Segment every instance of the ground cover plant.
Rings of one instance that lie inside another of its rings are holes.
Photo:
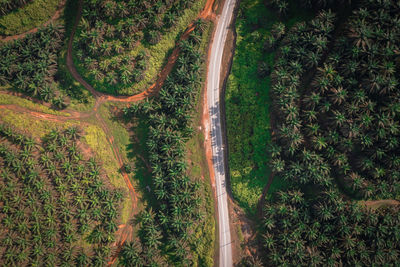
[[[287,20],[280,22],[279,17],[265,6],[264,1],[249,1],[241,1],[236,22],[237,38],[231,73],[228,79],[225,94],[225,103],[227,131],[227,139],[229,150],[228,158],[230,173],[230,179],[233,197],[248,215],[255,215],[258,201],[263,190],[268,181],[270,170],[268,165],[269,157],[266,148],[271,139],[269,110],[271,101],[269,96],[270,86],[270,75],[273,65],[276,47],[286,31],[291,28],[294,23],[309,18],[310,14],[295,6],[287,13]]]
[[[0,2],[0,15],[3,16],[15,10],[16,9],[21,7],[32,1],[33,0],[4,0]]]
[[[168,77],[158,96],[140,105],[136,105],[125,110],[127,115],[146,116],[148,123],[148,132],[147,145],[152,172],[152,189],[157,200],[153,209],[149,208],[139,216],[139,239],[135,242],[128,242],[124,247],[120,255],[120,264],[153,265],[158,266],[166,263],[188,265],[198,264],[198,259],[192,257],[199,237],[195,237],[195,229],[202,228],[205,222],[203,212],[204,198],[202,194],[201,183],[198,177],[189,177],[187,173],[187,164],[185,158],[185,144],[192,135],[191,125],[194,102],[199,86],[201,59],[199,48],[204,23],[199,21],[197,27],[191,34],[188,40],[181,41],[180,45],[181,49],[175,68]],[[157,209],[157,213],[152,211]]]
[[[147,47],[156,45],[161,39],[164,34],[173,29],[181,15],[195,3],[191,0],[167,1],[142,1],[126,0],[122,1],[98,0],[96,1],[84,1],[83,14],[74,43],[77,58],[82,63],[78,63],[80,72],[88,76],[98,90],[115,94],[119,94],[142,80],[148,67],[148,57],[153,55],[147,54]],[[141,50],[137,49],[141,43]]]
[[[399,123],[400,119],[398,82],[399,74],[399,40],[393,37],[400,32],[399,17],[400,5],[395,1],[360,1],[348,18],[343,17],[339,21],[331,11],[320,11],[311,22],[296,24],[282,40],[271,77],[272,81],[272,102],[271,111],[274,116],[272,127],[274,137],[268,150],[271,157],[271,166],[274,176],[286,184],[286,188],[268,197],[264,205],[261,229],[261,239],[264,263],[268,265],[335,266],[339,265],[352,266],[395,265],[399,262],[399,209],[398,205],[399,193]],[[387,199],[390,205],[372,209],[359,199],[378,200]]]
[[[286,16],[289,11],[290,10],[292,5],[296,3],[300,5],[304,8],[316,10],[318,10],[321,8],[336,8],[340,6],[344,7],[347,5],[352,3],[353,2],[350,0],[296,0],[292,1],[286,0],[272,0],[268,2],[268,5],[276,10],[281,15]]]
[[[11,10],[9,8],[8,11],[5,9],[3,10],[7,13],[0,16],[0,35],[10,36],[26,32],[36,27],[40,27],[44,23],[48,21],[54,14],[59,6],[64,0],[31,0],[33,1],[25,0],[6,0],[0,2],[0,8],[3,7],[1,3],[13,3],[13,5],[6,4],[5,6],[15,8]],[[14,9],[18,7],[21,8]]]
[[[58,67],[57,65],[58,53],[63,43],[64,29],[62,25],[58,24],[50,24],[48,27],[42,28],[36,33],[28,35],[21,39],[0,44],[0,53],[2,56],[0,59],[0,86],[10,84],[12,89],[42,100],[46,102],[51,102],[57,107],[62,109],[65,105],[65,101],[62,95],[58,92],[55,80],[55,76]]]
[[[110,250],[109,245],[114,241],[120,201],[125,193],[114,188],[105,178],[102,170],[95,159],[82,154],[79,129],[71,126],[62,132],[54,129],[41,140],[37,140],[28,136],[15,132],[12,127],[0,123],[0,164],[1,168],[0,191],[1,223],[0,240],[1,262],[8,266],[16,265],[21,266],[43,265],[56,266],[72,265],[81,266],[104,266],[110,256]]]

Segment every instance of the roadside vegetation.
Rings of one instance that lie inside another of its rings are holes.
[[[399,261],[400,244],[399,225],[400,216],[398,203],[399,191],[400,156],[399,152],[400,118],[398,81],[399,77],[399,40],[393,37],[400,33],[399,19],[400,5],[395,1],[366,0],[348,4],[346,0],[340,4],[328,1],[320,6],[313,6],[314,17],[311,21],[296,23],[283,37],[273,36],[266,42],[265,50],[275,50],[274,65],[271,74],[271,143],[268,147],[269,161],[274,181],[282,185],[269,191],[263,201],[259,240],[261,244],[258,265],[275,266],[287,265],[306,266],[369,266],[396,265]],[[278,14],[283,20],[287,16],[277,3],[282,1],[274,1],[269,8]],[[382,207],[375,205],[374,200],[385,200]],[[330,6],[332,10],[323,10]]]
[[[11,12],[23,6],[32,1],[33,0],[2,0],[4,1],[0,2],[0,15],[2,16],[6,15]]]
[[[213,231],[207,230],[206,234],[203,230],[211,228],[207,210],[210,203],[205,203],[205,189],[200,177],[193,177],[189,175],[186,157],[186,144],[191,138],[193,134],[192,121],[193,111],[199,90],[202,59],[199,47],[201,43],[203,31],[207,25],[198,20],[196,29],[191,33],[188,39],[180,42],[181,51],[175,67],[167,79],[158,96],[141,104],[125,109],[126,116],[143,116],[147,122],[148,134],[146,142],[152,171],[151,190],[155,195],[154,207],[149,207],[139,215],[139,239],[135,241],[126,243],[120,255],[120,264],[147,265],[181,264],[185,266],[212,265],[212,259],[202,243],[204,237],[210,242],[214,238]],[[198,250],[202,254],[197,254]]]
[[[1,217],[0,241],[1,261],[6,265],[28,266],[44,264],[54,266],[66,264],[80,266],[94,265],[103,266],[110,255],[109,245],[114,241],[120,201],[124,196],[124,192],[115,189],[104,176],[104,172],[94,158],[80,152],[80,130],[75,127],[69,127],[64,131],[52,130],[40,140],[18,133],[11,127],[5,124],[0,124],[0,133],[1,137],[0,154],[1,177],[0,182],[0,201],[2,209]]]
[[[26,32],[36,27],[39,27],[53,16],[60,4],[63,0],[5,0],[0,2],[0,35],[7,36],[15,35]]]
[[[229,150],[229,165],[231,186],[234,198],[247,214],[254,215],[256,211],[256,206],[270,175],[270,169],[268,165],[269,157],[266,148],[271,139],[269,110],[271,102],[269,94],[270,90],[270,75],[273,65],[275,54],[275,50],[268,47],[272,38],[281,38],[286,31],[295,23],[309,18],[310,14],[296,5],[287,13],[287,20],[280,22],[279,15],[267,8],[263,1],[253,1],[243,0],[240,4],[236,22],[237,39],[231,74],[228,79],[225,96],[227,135]]]
[[[129,123],[122,125],[120,112],[125,103],[112,104],[91,94],[79,83],[74,80],[66,65],[67,37],[72,31],[80,1],[67,0],[63,15],[52,23],[16,40],[0,42],[0,90],[0,261],[7,266],[104,266],[116,260],[118,265],[131,266],[136,263],[146,266],[176,265],[199,266],[212,266],[214,254],[215,224],[212,194],[207,171],[203,158],[201,129],[193,114],[200,109],[199,93],[205,66],[203,57],[209,41],[210,25],[202,21],[192,21],[206,1],[83,1],[83,15],[74,40],[74,61],[82,59],[82,64],[76,64],[79,72],[83,73],[91,59],[95,67],[110,65],[103,72],[117,74],[117,80],[94,81],[90,75],[84,78],[97,89],[116,94],[136,92],[154,82],[168,55],[177,44],[181,48],[176,65],[164,84],[159,95],[124,110]],[[186,40],[176,43],[190,22],[194,22],[195,29]],[[41,3],[47,0],[34,0],[7,14],[17,14],[33,3]],[[136,152],[134,142],[140,143],[140,147]]]
[[[154,65],[158,66],[158,72],[164,62],[167,53],[174,45],[179,34],[194,17],[188,17],[187,12],[194,8],[196,14],[203,1],[196,3],[192,0],[185,0],[161,2],[153,1],[138,1],[128,0],[122,1],[98,0],[96,1],[84,1],[83,6],[82,18],[74,41],[74,45],[77,67],[84,77],[87,77],[97,90],[113,94],[131,94],[139,92],[130,90],[135,85],[147,78],[154,79],[148,74],[149,68],[154,69]],[[169,44],[164,44],[161,48],[157,46],[165,37],[169,38]],[[170,36],[169,32],[174,32],[175,36]],[[187,19],[181,20],[182,15]],[[156,62],[149,58],[155,58]],[[155,76],[158,73],[151,73]],[[157,47],[156,51],[152,47]]]
[[[65,97],[59,92],[55,77],[58,68],[57,64],[58,54],[63,42],[64,34],[64,27],[60,24],[50,24],[49,26],[40,29],[38,32],[28,35],[22,39],[3,43],[0,44],[0,53],[2,56],[0,59],[0,85],[3,86],[10,84],[12,89],[16,90],[30,96],[53,104],[55,108],[61,109],[66,106]]]

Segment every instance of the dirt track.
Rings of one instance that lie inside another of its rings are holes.
[[[54,115],[48,114],[30,110],[17,105],[0,105],[0,109],[7,109],[22,113],[26,113],[34,117],[42,120],[46,120],[58,122],[64,122],[70,120],[77,120],[90,117],[94,115],[105,133],[108,141],[112,148],[114,156],[117,160],[126,184],[129,189],[133,208],[136,207],[137,200],[134,187],[130,181],[128,176],[123,167],[123,162],[121,154],[115,142],[110,130],[103,119],[97,111],[101,104],[108,102],[115,102],[134,103],[157,94],[161,88],[165,80],[173,68],[179,55],[180,47],[177,45],[168,59],[166,64],[158,76],[156,82],[144,91],[136,95],[130,96],[114,96],[105,94],[97,91],[79,75],[73,63],[72,49],[73,39],[81,17],[83,1],[80,0],[76,18],[74,26],[72,30],[68,44],[66,63],[68,69],[73,77],[89,91],[91,92],[95,99],[95,104],[92,110],[85,112],[80,112],[69,110],[64,110],[70,116]],[[121,225],[119,231],[119,240],[114,243],[117,248],[116,252],[110,260],[108,264],[110,265],[114,263],[119,252],[128,236],[132,236],[132,227],[128,225]],[[196,19],[209,19],[214,20],[215,16],[212,9],[215,0],[207,0],[205,6]],[[30,33],[36,32],[39,28],[35,28],[27,32],[19,35],[6,37],[2,39],[0,36],[0,41],[7,41],[19,39]],[[59,18],[65,4],[63,0],[62,6],[53,16],[49,21],[41,26],[45,26]],[[184,40],[188,38],[189,34],[195,29],[195,24],[191,23],[181,37],[180,40]]]
[[[0,34],[0,42],[5,42],[19,39],[23,38],[28,34],[34,33],[38,31],[41,27],[44,27],[57,20],[61,15],[66,3],[66,0],[64,0],[60,3],[59,7],[51,18],[47,21],[41,25],[32,29],[28,31],[17,35],[9,36],[1,36]]]

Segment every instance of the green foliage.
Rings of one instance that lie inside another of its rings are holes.
[[[399,115],[398,73],[396,69],[395,52],[400,45],[399,41],[392,41],[390,36],[377,34],[387,28],[394,32],[400,32],[400,28],[396,23],[396,13],[400,8],[399,4],[384,5],[371,1],[365,7],[354,11],[346,25],[350,29],[346,33],[336,37],[333,47],[324,60],[322,54],[331,40],[318,36],[323,28],[332,30],[333,24],[328,22],[328,13],[322,13],[310,25],[298,24],[285,40],[273,73],[273,94],[274,102],[273,109],[277,122],[274,128],[278,134],[275,142],[282,153],[275,153],[271,162],[276,173],[287,181],[306,185],[310,183],[330,187],[334,177],[346,191],[355,197],[374,198],[399,198],[399,137],[400,132]],[[310,27],[316,27],[317,31],[311,31],[315,35],[310,38]],[[385,27],[377,26],[382,19]],[[377,17],[378,12],[388,15]],[[306,74],[312,70],[314,75]]]
[[[259,67],[262,63],[271,71],[275,54],[274,49],[266,49],[265,44],[269,38],[274,36],[275,47],[284,34],[286,28],[290,27],[295,22],[303,19],[308,16],[297,9],[289,14],[286,24],[278,23],[278,17],[266,8],[263,1],[241,1],[236,23],[237,39],[231,74],[228,80],[225,96],[227,129],[229,152],[229,164],[232,189],[234,197],[248,214],[254,214],[256,206],[262,191],[267,183],[270,171],[268,167],[269,156],[265,148],[271,139],[269,114],[270,100],[270,80],[268,73],[259,73]]]
[[[148,66],[148,56],[154,56],[147,53],[147,47],[151,47],[160,42],[162,36],[170,31],[179,17],[183,15],[185,10],[192,7],[194,1],[181,0],[173,2],[159,2],[145,1],[141,2],[128,0],[118,2],[100,0],[96,1],[84,1],[83,19],[80,24],[74,44],[77,57],[80,61],[79,70],[89,76],[98,90],[105,91],[115,94],[122,92],[143,80]],[[146,46],[138,50],[140,43]]]
[[[400,212],[398,207],[369,210],[352,202],[344,201],[336,191],[328,191],[313,202],[307,201],[301,191],[296,190],[278,191],[275,197],[279,200],[274,203],[267,203],[264,208],[263,233],[262,239],[268,264],[274,266],[280,266],[284,264],[291,266],[336,266],[340,264],[347,266],[366,266],[395,265],[399,262],[400,240]]]
[[[0,3],[0,15],[2,16],[6,15],[14,10],[23,6],[33,0],[2,0]]]
[[[79,247],[74,246],[75,242],[84,237],[93,247],[94,256],[89,256],[91,251],[86,251],[88,259],[92,262],[104,261],[110,256],[108,247],[114,240],[114,233],[117,229],[116,222],[118,207],[119,203],[123,196],[122,192],[116,190],[103,179],[102,170],[93,158],[87,159],[78,149],[80,133],[79,129],[74,127],[67,128],[63,133],[53,129],[39,142],[34,139],[14,132],[11,127],[0,124],[1,143],[0,148],[0,200],[2,207],[0,215],[2,226],[0,232],[0,247],[3,252],[0,260],[6,265],[29,266],[34,265],[38,262],[50,265],[72,264],[82,257],[82,252],[78,254]]]
[[[61,1],[62,0],[10,0],[12,1],[7,0],[4,2],[12,2],[21,6],[21,4],[27,3],[26,5],[12,12],[0,17],[0,35],[14,35],[29,31],[30,30],[41,25],[52,17]],[[18,7],[15,4],[12,8]],[[0,3],[0,11],[2,7]]]
[[[289,10],[291,9],[292,5],[296,4],[300,5],[304,8],[312,9],[316,10],[326,8],[342,9],[348,7],[352,2],[352,0],[295,0],[289,1],[291,0],[270,0],[272,1],[268,1],[268,5],[278,12],[281,16],[286,16]]]
[[[0,57],[0,85],[12,84],[12,88],[24,93],[48,102],[52,101],[54,105],[61,108],[65,105],[63,96],[59,94],[56,90],[57,85],[54,78],[57,71],[57,58],[62,42],[64,30],[60,24],[55,25],[51,24],[41,29],[36,33],[27,35],[25,38],[1,44],[0,47],[0,54],[5,56]]]
[[[24,107],[30,110],[42,112],[43,113],[56,115],[69,116],[69,114],[67,113],[53,110],[45,106],[38,104],[35,103],[26,99],[21,98],[16,96],[5,94],[0,94],[0,104],[3,105],[17,105],[23,107]]]
[[[274,115],[273,130],[275,134],[269,147],[271,169],[276,176],[290,185],[290,189],[281,190],[265,204],[261,230],[265,253],[265,263],[269,265],[324,266],[363,266],[396,265],[399,260],[399,208],[392,206],[367,210],[352,199],[399,199],[399,145],[400,125],[398,79],[398,52],[400,41],[391,35],[400,32],[399,18],[400,6],[399,2],[371,0],[365,1],[338,27],[332,13],[324,11],[319,13],[315,19],[308,23],[298,23],[283,39],[272,74],[271,111]]]
[[[169,260],[184,266],[193,263],[191,256],[191,243],[195,241],[192,237],[194,228],[205,223],[201,208],[204,204],[204,200],[200,193],[200,184],[199,177],[193,179],[188,176],[185,158],[185,144],[191,136],[193,131],[191,127],[193,104],[199,87],[201,56],[198,50],[201,39],[195,37],[202,34],[201,27],[197,27],[187,40],[180,42],[181,52],[177,61],[175,68],[167,78],[160,92],[158,97],[124,110],[128,114],[143,114],[148,117],[148,138],[146,143],[149,154],[149,159],[152,169],[152,189],[157,199],[156,207],[158,211],[153,227],[161,229],[160,235],[166,241],[165,248],[169,255]],[[140,235],[142,246],[149,248],[149,244],[153,244],[156,251],[161,249],[159,242],[153,241],[149,232],[141,226]],[[151,210],[144,213],[146,217],[153,217]],[[147,257],[143,256],[143,260],[148,261]]]

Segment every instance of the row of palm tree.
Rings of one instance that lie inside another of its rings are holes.
[[[0,15],[2,16],[6,15],[15,10],[23,6],[32,1],[33,0],[1,0],[0,3]]]
[[[184,10],[191,7],[195,1],[190,0],[166,1],[136,1],[126,0],[122,1],[102,0],[84,1],[83,12],[83,17],[79,25],[77,37],[74,41],[77,57],[82,63],[82,69],[100,90],[108,90],[116,93],[123,88],[127,88],[140,81],[144,78],[144,73],[148,66],[146,53],[142,51],[135,57],[129,55],[137,46],[141,42],[145,42],[149,45],[156,45],[160,40],[162,35],[170,30]]]
[[[138,105],[125,109],[125,113],[129,116],[140,114],[148,119],[149,128],[147,142],[147,146],[149,153],[149,159],[152,169],[152,189],[158,202],[156,215],[152,215],[151,211],[147,212],[144,220],[155,220],[155,226],[150,229],[146,229],[146,225],[154,225],[149,223],[143,223],[140,232],[140,237],[143,249],[147,254],[151,247],[151,251],[159,249],[161,237],[166,246],[163,251],[167,251],[172,261],[181,263],[185,266],[190,266],[192,262],[190,244],[194,241],[192,235],[196,226],[204,222],[201,210],[203,201],[199,190],[200,182],[191,178],[187,174],[187,164],[185,158],[185,144],[193,131],[191,127],[191,118],[193,111],[193,104],[199,89],[200,69],[202,58],[198,50],[201,39],[196,37],[202,34],[202,26],[203,22],[199,21],[197,27],[187,40],[181,41],[180,46],[181,51],[175,67],[166,80],[157,97]],[[130,251],[134,249],[130,244],[126,249]],[[127,256],[123,256],[122,262],[125,262]],[[155,231],[154,227],[160,230]]]
[[[13,89],[42,100],[48,102],[52,101],[55,106],[63,108],[64,104],[63,96],[56,90],[55,77],[58,68],[57,66],[58,54],[63,43],[64,29],[61,24],[51,24],[34,33],[29,34],[24,38],[0,44],[0,77],[0,86],[10,84]]]
[[[0,250],[4,252],[1,257],[1,262],[8,266],[30,266],[38,263],[53,266],[78,264],[79,258],[86,256],[86,260],[98,266],[104,266],[110,254],[109,246],[115,239],[114,235],[117,229],[116,221],[118,217],[119,205],[123,196],[123,192],[116,190],[109,184],[105,180],[99,165],[93,158],[87,159],[79,152],[78,145],[80,131],[73,126],[62,132],[54,129],[39,142],[16,132],[9,126],[1,124],[0,129],[0,178],[0,201],[1,205],[0,220],[1,227],[0,234]],[[77,252],[82,249],[75,245],[80,240],[93,245],[91,249],[87,249]]]
[[[138,221],[140,229],[139,232],[139,239],[137,240],[127,242],[123,247],[119,255],[119,266],[166,266],[167,264],[162,256],[160,248],[162,241],[162,233],[159,225],[156,220],[156,215],[151,208],[142,212],[139,216]]]
[[[268,201],[264,208],[263,217],[262,241],[265,251],[264,263],[268,265],[335,266],[339,265],[352,266],[396,265],[399,260],[399,207],[368,209],[359,205],[354,199],[399,199],[400,156],[399,152],[400,120],[398,78],[400,41],[392,36],[400,34],[400,4],[395,1],[368,0],[355,10],[341,29],[337,30],[334,40],[330,36],[335,28],[332,14],[324,11],[310,22],[297,24],[283,39],[276,58],[272,79],[272,109],[274,116],[272,128],[275,134],[269,148],[271,167],[276,179],[284,179],[289,189],[280,191]]]
[[[290,189],[277,192],[274,200],[264,205],[263,232],[262,238],[268,265],[277,266],[371,266],[396,265],[399,259],[400,241],[400,212],[399,207],[393,207],[381,209],[369,209],[354,202],[344,200],[336,189],[332,189],[323,193],[315,199],[309,200],[299,189]]]
[[[343,8],[341,9],[348,7],[351,3],[356,1],[348,0],[301,0],[297,1],[279,0],[272,0],[267,2],[267,4],[275,10],[281,15],[286,16],[289,11],[292,7],[290,6],[294,4],[294,1],[297,5],[298,4],[304,8],[317,10],[321,9],[330,8],[338,9],[339,8]]]

